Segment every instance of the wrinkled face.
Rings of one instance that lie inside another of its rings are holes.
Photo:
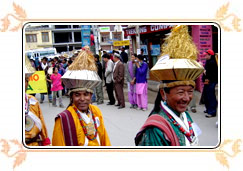
[[[72,103],[82,112],[87,112],[88,110],[89,105],[91,102],[92,93],[85,91],[80,91],[76,92],[73,92],[71,98],[72,99]]]
[[[179,113],[185,112],[189,104],[193,97],[193,93],[194,89],[192,86],[178,86],[171,88],[169,93],[165,93],[162,89],[160,92],[162,96],[162,98],[166,100],[168,105],[169,106],[174,110],[178,112]]]
[[[116,62],[120,59],[114,56],[113,61]]]

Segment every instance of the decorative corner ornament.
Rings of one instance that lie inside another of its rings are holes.
[[[242,30],[240,25],[241,19],[238,17],[233,13],[228,14],[229,2],[225,5],[223,5],[217,10],[216,15],[216,19],[224,31],[229,32],[234,31],[241,32]],[[231,25],[226,25],[229,23],[231,23]]]
[[[27,15],[24,9],[18,5],[13,2],[13,8],[15,12],[16,13],[8,13],[5,17],[0,20],[2,23],[1,27],[0,28],[0,32],[5,32],[7,31],[16,32],[22,28],[24,22],[26,21]],[[14,22],[14,23],[12,22],[13,20]]]

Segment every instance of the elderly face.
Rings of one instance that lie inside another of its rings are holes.
[[[193,93],[194,89],[192,86],[178,86],[171,88],[169,93],[165,93],[162,89],[160,92],[162,96],[163,99],[166,100],[167,103],[171,108],[179,113],[185,112],[189,104],[193,97]]]
[[[115,61],[113,62],[116,62],[120,59],[118,57],[114,56],[113,60]]]
[[[71,98],[72,99],[72,103],[82,112],[87,112],[88,110],[89,105],[91,102],[92,93],[85,91],[80,91],[76,92],[73,92]]]

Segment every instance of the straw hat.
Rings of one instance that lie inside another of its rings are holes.
[[[31,76],[36,70],[35,69],[31,64],[30,61],[26,55],[25,57],[25,64],[24,69],[25,77],[27,77],[27,78]]]
[[[90,51],[88,46],[85,46],[78,55],[73,62],[68,68],[68,69],[61,79],[66,87],[72,89],[74,91],[86,90],[92,92],[92,89],[96,87],[100,84],[101,80],[97,73],[97,69],[93,54]]]
[[[176,26],[172,28],[171,34],[165,39],[165,43],[162,46],[162,55],[151,70],[151,78],[157,81],[162,81],[161,87],[171,87],[179,85],[190,85],[195,86],[194,80],[196,80],[204,70],[203,66],[196,61],[198,52],[197,48],[193,42],[188,32],[188,27],[183,25],[179,25],[181,26]]]

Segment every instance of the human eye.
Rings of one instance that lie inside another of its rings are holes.
[[[184,91],[182,90],[180,90],[178,91],[177,92],[178,95],[183,95],[184,93]]]
[[[79,93],[78,94],[77,92],[73,94],[77,97],[79,96]]]

